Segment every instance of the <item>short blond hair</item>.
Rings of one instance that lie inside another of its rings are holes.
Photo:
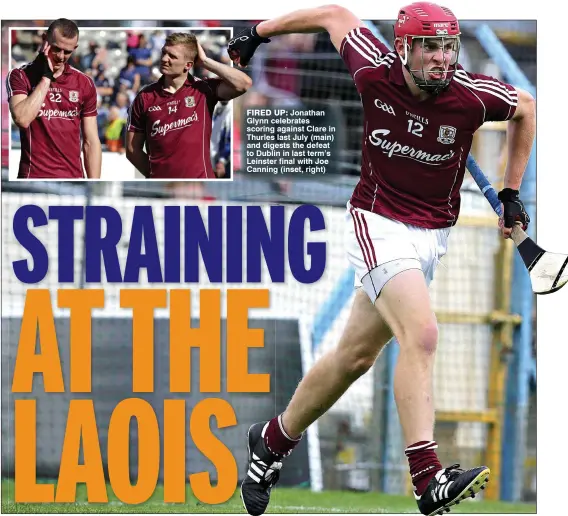
[[[197,55],[197,39],[195,35],[191,33],[185,33],[179,32],[177,33],[173,33],[168,36],[165,41],[165,45],[170,46],[181,45],[185,47],[189,60],[193,61]]]

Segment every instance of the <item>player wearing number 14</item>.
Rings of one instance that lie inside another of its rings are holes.
[[[159,179],[207,179],[215,178],[211,163],[210,148],[213,112],[217,102],[230,100],[243,94],[252,84],[250,78],[240,70],[216,61],[208,57],[194,34],[187,33],[171,33],[166,39],[160,62],[160,71],[162,75],[158,81],[141,89],[130,108],[127,128],[126,157],[146,178]],[[189,72],[197,65],[217,76],[200,79]]]
[[[418,2],[401,8],[394,25],[394,52],[381,43],[351,11],[336,5],[296,11],[249,28],[229,42],[228,53],[237,65],[246,66],[259,45],[280,34],[327,31],[359,91],[363,109],[361,176],[348,204],[346,216],[346,251],[355,271],[355,294],[351,313],[336,349],[330,350],[316,362],[299,385],[286,410],[269,421],[253,424],[248,432],[249,468],[240,490],[246,510],[253,516],[261,515],[268,506],[271,490],[278,480],[280,469],[306,430],[344,394],[351,384],[370,369],[380,352],[393,336],[397,339],[400,351],[395,371],[394,390],[417,506],[424,515],[442,514],[466,498],[475,496],[489,479],[490,469],[482,465],[465,470],[456,465],[443,467],[437,457],[434,435],[433,370],[439,330],[427,290],[439,261],[446,252],[451,227],[456,224],[460,209],[460,191],[474,132],[486,121],[508,121],[508,157],[504,188],[499,195],[504,207],[503,237],[509,237],[515,220],[526,226],[530,222],[518,194],[535,135],[535,102],[527,92],[488,76],[468,73],[458,63],[460,40],[459,22],[450,9],[427,2]]]

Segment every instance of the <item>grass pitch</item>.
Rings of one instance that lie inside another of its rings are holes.
[[[119,502],[108,485],[109,502],[104,504],[92,504],[87,502],[87,493],[84,485],[78,486],[76,503],[33,504],[30,503],[14,503],[14,483],[12,479],[3,479],[2,484],[2,513],[28,513],[32,514],[45,513],[116,513],[149,514],[171,513],[196,514],[200,513],[244,514],[245,512],[237,490],[232,498],[224,504],[214,505],[203,504],[195,498],[188,487],[185,504],[167,504],[163,502],[163,488],[159,485],[154,494],[147,502],[137,505],[127,505]],[[417,507],[412,497],[388,495],[380,493],[364,493],[345,491],[326,491],[318,494],[306,489],[282,488],[276,487],[273,491],[269,508],[267,513],[282,514],[322,513],[327,514],[351,513],[418,514]],[[469,500],[452,509],[451,513],[460,514],[525,514],[536,513],[536,504],[513,504],[500,502]]]

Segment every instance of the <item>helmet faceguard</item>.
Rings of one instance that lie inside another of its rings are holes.
[[[421,89],[435,96],[448,87],[453,78],[458,60],[460,47],[460,33],[458,21],[449,9],[432,3],[418,2],[401,9],[394,27],[395,39],[399,39],[403,42],[404,52],[400,57],[403,64],[410,74],[416,85]],[[438,65],[431,66],[433,59],[438,60]],[[415,52],[416,46],[420,47],[421,51]]]
[[[412,35],[405,38],[404,45],[404,54],[401,58],[402,63],[407,69],[416,85],[421,89],[431,94],[436,95],[448,87],[454,75],[459,56],[460,46],[460,41],[459,36],[449,36],[429,37]],[[432,54],[436,54],[441,55],[441,61],[439,65],[435,67],[426,68],[425,64],[429,62],[433,59]],[[414,63],[410,63],[410,55],[417,45],[421,48],[419,55],[415,56]],[[433,77],[433,71],[439,71],[439,77]]]

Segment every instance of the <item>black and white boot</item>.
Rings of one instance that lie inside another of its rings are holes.
[[[463,500],[470,498],[475,498],[475,495],[485,488],[485,486],[489,479],[490,469],[484,466],[471,469],[466,471],[460,468],[458,463],[447,468],[440,470],[436,474],[430,481],[424,493],[420,496],[414,495],[421,513],[428,516],[441,515],[446,512],[450,512],[450,507],[458,504]]]
[[[264,513],[269,503],[271,490],[274,485],[278,482],[283,456],[270,452],[267,447],[264,441],[264,434],[269,422],[260,422],[252,425],[248,431],[248,468],[246,476],[241,485],[241,496],[245,508],[248,514],[252,516],[259,516]]]

